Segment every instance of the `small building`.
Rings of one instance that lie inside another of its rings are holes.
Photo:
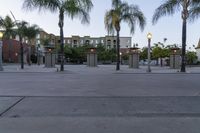
[[[200,60],[200,38],[197,46],[196,49],[196,51],[198,59],[199,62]]]

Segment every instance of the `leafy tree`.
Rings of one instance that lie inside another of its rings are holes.
[[[45,46],[49,46],[50,44],[50,40],[47,36],[47,38],[43,38],[40,40],[42,45]]]
[[[60,30],[60,38],[61,46],[60,44],[61,50],[61,65],[60,70],[63,71],[64,71],[64,35],[63,31],[64,23],[64,16],[65,14],[71,18],[72,19],[76,17],[80,18],[82,23],[89,23],[89,16],[88,12],[90,11],[93,6],[92,1],[90,0],[24,0],[23,8],[24,7],[27,9],[35,9],[36,7],[40,9],[38,10],[44,9],[48,9],[53,12],[59,11],[59,23],[58,23]]]
[[[160,43],[155,43],[154,45],[156,46],[152,47],[152,58],[157,60],[157,66],[158,64],[158,59],[161,58],[161,67],[162,65],[162,58],[169,57],[170,55],[170,47],[164,47],[164,44]]]
[[[176,11],[180,11],[182,8],[182,11],[181,16],[183,21],[182,24],[182,57],[181,72],[185,72],[185,68],[186,60],[185,62],[186,44],[186,37],[187,21],[188,19],[192,21],[199,17],[200,11],[200,1],[198,0],[165,0],[163,4],[162,4],[156,9],[152,20],[153,24],[154,24],[162,17],[168,15],[173,15]]]
[[[187,64],[192,65],[196,60],[197,62],[198,56],[197,58],[196,52],[195,52],[190,51],[186,53]]]
[[[161,56],[163,48],[157,44],[153,44],[156,46],[152,47],[152,58],[157,60],[157,66],[158,64],[158,60]]]
[[[120,37],[121,24],[122,22],[126,22],[129,24],[131,33],[133,34],[135,30],[135,25],[138,24],[139,24],[140,29],[143,30],[146,23],[145,18],[143,14],[140,10],[138,6],[134,5],[129,5],[128,3],[121,0],[112,0],[112,9],[106,12],[104,22],[105,20],[105,26],[109,33],[114,33],[115,30],[117,33],[117,59],[116,70],[120,70],[120,44],[119,35]]]
[[[143,47],[140,53],[140,60],[146,60],[148,57],[148,48],[147,47]]]
[[[124,60],[128,60],[129,58],[129,54],[128,53],[124,53],[122,56],[123,61]]]

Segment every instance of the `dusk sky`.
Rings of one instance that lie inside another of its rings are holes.
[[[169,16],[161,18],[156,25],[152,25],[151,20],[155,9],[160,5],[163,0],[126,0],[130,4],[134,4],[138,5],[143,12],[147,20],[147,24],[144,31],[142,33],[137,27],[134,35],[131,35],[127,24],[122,24],[121,29],[120,36],[131,36],[134,43],[138,43],[140,48],[147,45],[147,38],[146,36],[148,32],[152,32],[153,36],[152,42],[155,43],[159,42],[163,42],[163,38],[168,38],[166,44],[173,44],[175,43],[181,45],[181,36],[182,22],[180,12],[178,12],[173,16]],[[6,15],[10,15],[10,10],[13,12],[17,20],[24,20],[32,24],[37,24],[48,33],[52,33],[59,36],[58,19],[58,13],[52,13],[47,10],[47,11],[38,12],[38,10],[28,11],[22,9],[23,0],[0,0],[1,2],[0,7],[1,11],[0,12],[0,16],[5,17]],[[65,16],[65,20],[64,33],[65,37],[69,37],[73,35],[98,37],[107,35],[104,24],[104,18],[105,12],[111,8],[111,0],[93,0],[94,7],[90,14],[91,19],[89,25],[82,25],[78,19],[71,20]],[[187,40],[187,44],[188,44],[187,48],[192,47],[192,45],[197,45],[200,37],[200,29],[199,31],[200,23],[200,18],[193,23],[188,24]]]

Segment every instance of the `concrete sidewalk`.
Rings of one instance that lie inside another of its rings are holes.
[[[43,65],[34,65],[28,66],[30,65],[24,65],[24,69],[21,69],[21,68],[20,64],[4,64],[3,68],[4,70],[0,72],[56,72],[58,68],[57,67],[53,68],[47,68]]]
[[[147,73],[147,66],[140,66],[140,68],[138,69],[131,69],[127,66],[129,65],[121,65],[121,67],[120,71],[117,71],[115,70],[116,66],[114,65],[100,65],[97,67],[88,67],[85,65],[65,65],[65,72],[70,72],[74,73],[87,74],[93,73],[97,74],[110,73]],[[30,65],[32,66],[25,65],[23,71],[20,67],[20,64],[5,64],[3,67],[4,69],[5,70],[1,72],[58,72],[60,68],[59,64],[58,66],[57,64],[55,68],[45,68],[45,66],[43,65]],[[151,66],[152,73],[180,73],[180,70],[178,69],[170,69],[169,67]],[[200,67],[187,67],[186,70],[187,72],[185,73],[200,73]]]

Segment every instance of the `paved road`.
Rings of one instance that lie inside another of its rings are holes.
[[[79,133],[134,133],[132,132],[141,133],[200,133],[200,81],[200,74],[160,73],[155,74],[135,73],[131,73],[127,70],[118,72],[112,71],[107,71],[106,68],[94,68],[85,70],[73,68],[63,73],[59,73],[51,71],[39,72],[36,73],[30,72],[17,73],[9,72],[0,73],[0,133],[58,133],[64,133],[68,132]]]
[[[67,73],[1,73],[0,76],[0,95],[3,96],[200,96],[200,84],[199,80],[200,78],[200,74],[134,74],[114,73],[93,74],[95,73],[88,74]]]

